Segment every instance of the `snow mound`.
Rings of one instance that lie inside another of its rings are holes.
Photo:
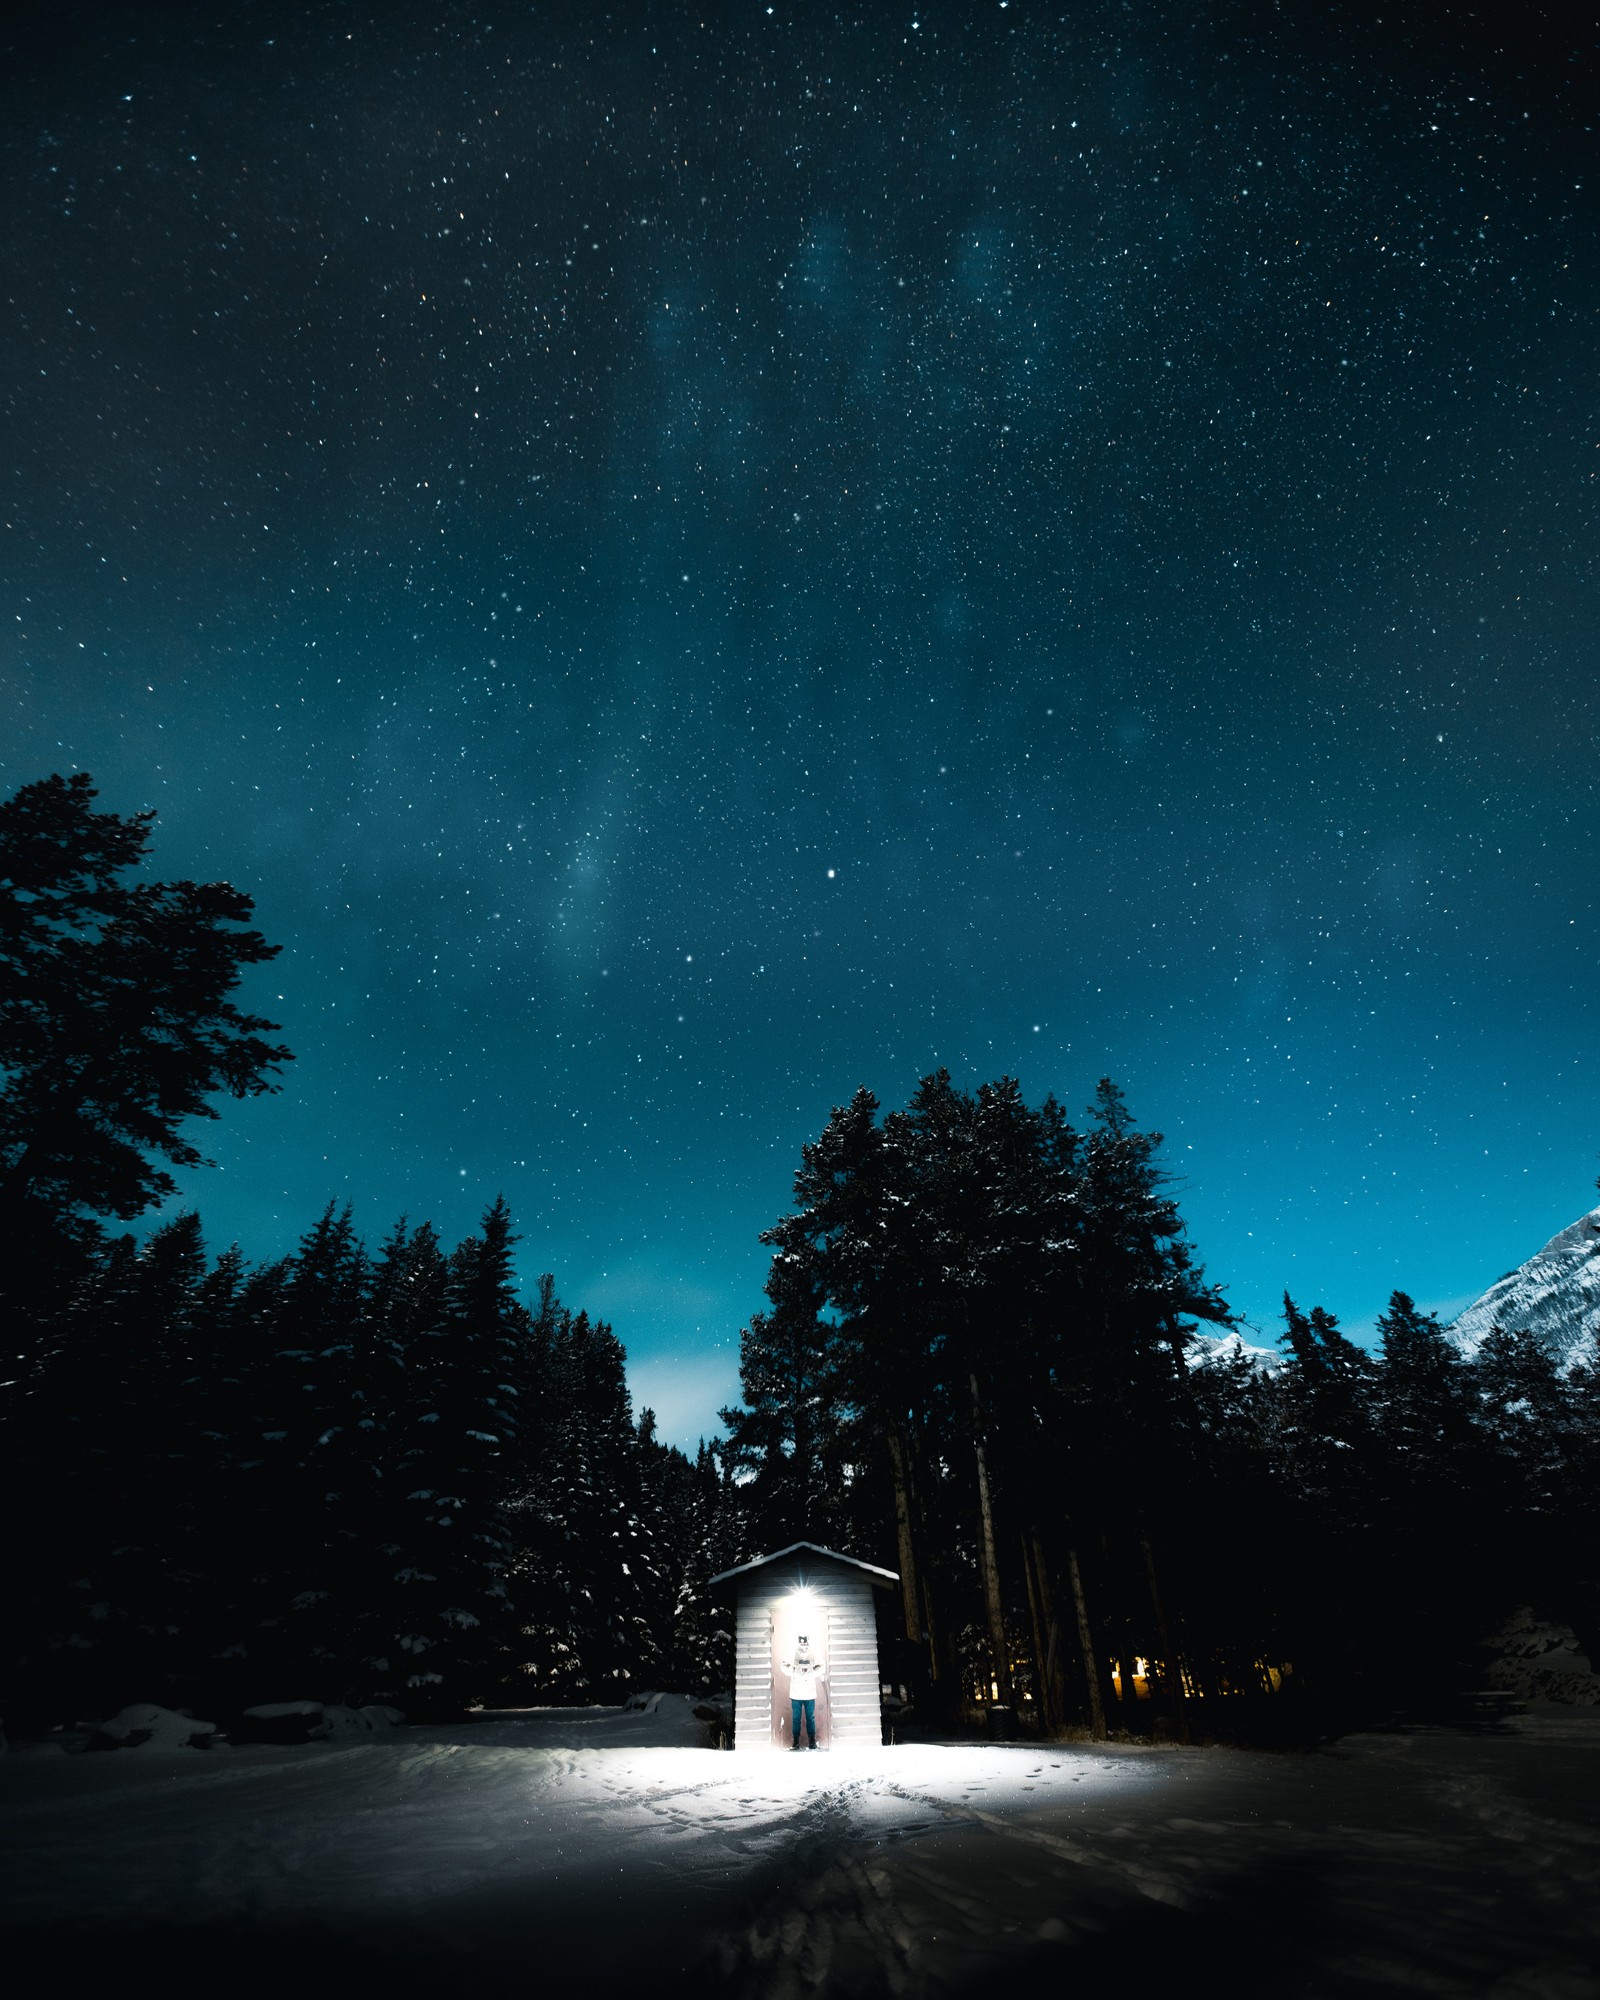
[[[114,1716],[96,1725],[85,1747],[89,1750],[105,1750],[147,1748],[158,1752],[209,1748],[217,1734],[217,1725],[152,1703],[128,1704]]]
[[[404,1711],[385,1705],[368,1705],[357,1708],[338,1704],[330,1704],[323,1707],[321,1727],[311,1740],[358,1738],[384,1733],[406,1721]]]
[[[703,1698],[695,1695],[644,1689],[632,1695],[624,1705],[620,1717],[636,1741],[665,1746],[693,1745],[702,1748],[715,1741],[715,1730],[708,1737]]]
[[[535,1740],[550,1748],[598,1750],[603,1749],[693,1751],[696,1755],[715,1746],[715,1732],[700,1713],[704,1698],[690,1694],[647,1690],[634,1694],[619,1706],[562,1706],[480,1710],[474,1720],[473,1738],[479,1743],[500,1742],[520,1748]]]
[[[624,1719],[649,1718],[649,1740],[662,1745],[694,1744],[700,1747],[726,1748],[733,1736],[733,1700],[731,1694],[690,1694],[645,1690],[632,1694],[623,1707]]]
[[[1519,1608],[1492,1637],[1487,1645],[1494,1657],[1485,1675],[1489,1685],[1525,1700],[1553,1702],[1571,1706],[1600,1705],[1600,1681],[1571,1626],[1541,1619],[1531,1606]]]
[[[383,1733],[407,1721],[403,1710],[378,1703],[358,1707],[310,1701],[256,1705],[244,1711],[236,1733],[240,1740],[280,1744],[291,1744],[360,1738]]]
[[[1456,1318],[1449,1331],[1465,1356],[1473,1357],[1495,1324],[1509,1331],[1527,1331],[1538,1337],[1561,1367],[1569,1369],[1592,1354],[1594,1342],[1600,1331],[1600,1210],[1599,1206],[1558,1233],[1531,1258],[1487,1289]]]

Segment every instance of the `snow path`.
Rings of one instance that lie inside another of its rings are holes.
[[[48,1945],[54,1991],[65,1968],[128,1975],[148,1955],[172,1992],[346,1993],[688,1990],[774,1996],[977,1992],[1020,1976],[1104,1980],[1132,1996],[1215,1961],[1235,1995],[1492,1994],[1503,2000],[1600,2000],[1600,1716],[1534,1717],[1497,1736],[1428,1735],[1355,1737],[1313,1756],[1086,1746],[903,1746],[868,1755],[726,1756],[700,1748],[686,1704],[667,1699],[658,1713],[529,1711],[360,1743],[66,1757],[46,1748],[6,1758],[0,1778],[0,1917],[9,1956]]]

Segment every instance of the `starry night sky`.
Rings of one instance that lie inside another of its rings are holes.
[[[1453,1308],[1590,1205],[1600,1139],[1597,830],[1594,48],[1531,7],[1433,13],[1402,7],[760,5],[34,7],[4,48],[0,782],[86,767],[110,810],[158,809],[155,872],[234,880],[284,954],[251,992],[299,1055],[279,1097],[234,1107],[204,1135],[219,1169],[185,1177],[213,1242],[276,1255],[335,1197],[377,1238],[403,1210],[460,1236],[502,1189],[520,1220],[523,1267],[613,1320],[667,1435],[692,1443],[735,1389],[738,1327],[760,1303],[760,1229],[784,1208],[800,1146],[860,1083],[894,1106],[938,1063],[969,1084],[1006,1071],[1078,1108],[1107,1071],[1167,1141],[1198,1254],[1268,1339],[1283,1286],[1363,1327],[1396,1285]]]

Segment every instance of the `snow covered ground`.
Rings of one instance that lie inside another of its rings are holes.
[[[492,1993],[682,1991],[774,1995],[983,1992],[1022,1981],[1080,1981],[1139,2000],[1173,1978],[1224,1977],[1230,1995],[1491,1994],[1506,2000],[1595,2000],[1600,1988],[1600,1715],[1544,1711],[1489,1733],[1356,1736],[1315,1755],[1071,1745],[903,1746],[869,1754],[728,1755],[705,1749],[686,1702],[667,1696],[656,1711],[525,1711],[353,1741],[71,1755],[40,1745],[12,1753],[0,1773],[0,1959],[17,1994],[146,1981],[167,1995]]]

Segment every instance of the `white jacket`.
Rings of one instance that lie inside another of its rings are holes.
[[[807,1653],[796,1652],[795,1658],[782,1662],[789,1677],[790,1698],[796,1700],[815,1699],[818,1693],[818,1685],[826,1676],[826,1667]]]

